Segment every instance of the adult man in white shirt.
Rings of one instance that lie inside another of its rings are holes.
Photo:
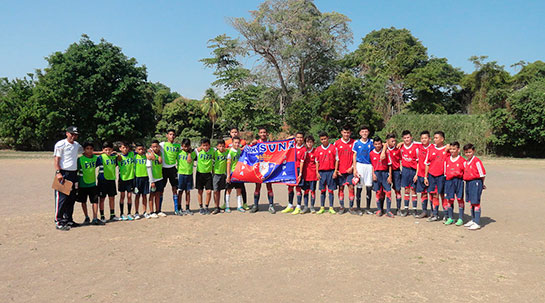
[[[68,180],[75,184],[77,180],[77,165],[78,155],[83,152],[82,146],[76,141],[75,141],[79,134],[78,128],[74,126],[69,126],[66,131],[66,139],[61,140],[56,143],[54,149],[54,166],[56,170],[56,177],[61,183]],[[63,193],[55,190],[55,220],[57,229],[66,231],[73,227],[78,226],[78,224],[74,222],[72,217],[75,200],[75,190],[74,185],[69,195]]]

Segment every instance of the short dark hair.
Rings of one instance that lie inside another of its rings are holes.
[[[410,131],[411,130],[406,130],[402,131],[402,137],[406,136],[407,135],[412,135]]]
[[[225,145],[225,141],[222,139],[223,140],[218,140],[216,145]]]
[[[379,136],[375,136],[373,139],[373,142],[382,142],[382,140]]]
[[[426,130],[422,131],[422,133],[421,131],[420,136],[424,135],[428,135],[426,136],[430,137],[430,132]]]
[[[134,146],[139,147],[144,147],[144,145],[142,143],[138,142],[134,144],[136,145]]]
[[[394,138],[394,139],[396,138],[396,134],[394,133],[388,133],[386,136],[386,140],[391,139],[389,138]]]
[[[321,131],[318,135],[320,137],[325,137],[323,136],[328,137],[329,137],[327,133],[325,131]]]
[[[464,145],[463,149],[464,151],[471,150],[475,150],[475,146],[473,144],[469,143],[465,145]]]
[[[202,138],[200,142],[201,146],[202,144],[206,144],[206,143],[210,144],[210,139],[208,138]]]
[[[182,146],[190,146],[191,144],[190,139],[186,138],[184,138],[181,143]]]
[[[157,139],[153,139],[155,140],[152,140],[151,144],[159,144],[159,141]]]
[[[103,150],[105,148],[113,148],[113,144],[111,142],[106,141],[104,142],[103,142],[102,146]]]
[[[125,141],[122,141],[120,144],[120,146],[124,146],[130,148],[130,144]]]
[[[241,141],[240,140],[242,139],[238,136],[234,136],[232,139],[232,141],[237,140]]]
[[[351,131],[351,126],[349,125],[344,125],[342,128],[342,130],[349,131]]]
[[[84,149],[89,146],[93,147],[94,150],[94,144],[91,142],[87,142],[89,141],[85,142],[84,142],[82,146]]]
[[[444,139],[445,137],[445,135],[443,131],[436,131],[435,133],[434,131],[434,135],[439,135],[443,137]]]
[[[370,130],[369,126],[365,125],[362,125],[359,130],[359,131],[363,130],[367,130],[370,131]]]
[[[172,129],[168,129],[166,133],[169,134],[167,133],[174,132],[172,133],[176,134],[176,131],[175,130],[171,128]]]
[[[260,126],[259,128],[258,126],[258,131],[263,130],[267,131],[267,128],[264,126]]]
[[[310,141],[315,142],[315,139],[312,135],[308,135],[305,139],[305,141]]]
[[[232,126],[228,129],[231,131],[234,129],[238,131],[239,131],[238,127],[236,126]]]
[[[455,141],[449,144],[452,146],[454,146],[458,148],[460,147],[460,143],[457,141]]]
[[[299,135],[299,134],[303,136],[304,138],[305,134],[303,131],[297,131],[295,135]]]

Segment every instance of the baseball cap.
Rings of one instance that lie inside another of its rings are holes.
[[[79,131],[77,127],[75,126],[69,126],[66,131],[66,132],[74,134],[79,134]]]

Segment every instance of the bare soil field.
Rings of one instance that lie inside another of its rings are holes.
[[[84,226],[65,232],[55,230],[53,190],[49,189],[54,172],[50,154],[24,159],[5,153],[0,158],[0,302],[163,302],[198,301],[277,302],[281,301],[388,302],[543,302],[545,294],[545,161],[488,158],[483,161],[488,173],[482,204],[482,230],[471,232],[462,227],[446,226],[438,222],[430,223],[410,217],[389,219],[385,217],[341,215],[288,215],[279,213],[272,215],[265,211],[266,191],[261,192],[262,213],[237,213],[204,216],[198,215],[109,223],[104,226]],[[286,205],[287,191],[285,186],[274,185],[277,210]],[[170,214],[173,209],[171,195],[166,194],[163,208]],[[79,223],[83,218],[80,204],[75,205],[75,218]],[[192,207],[197,208],[196,191],[192,195]],[[248,185],[249,194],[253,193],[253,185]]]

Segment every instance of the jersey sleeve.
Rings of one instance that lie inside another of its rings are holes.
[[[480,176],[481,178],[486,176],[486,172],[482,163],[479,158],[478,161],[476,161],[475,165],[479,174],[479,178]]]
[[[429,147],[427,152],[426,155],[425,159],[424,160],[424,164],[426,165],[430,165],[430,162],[428,160],[430,152],[430,148],[432,147]]]
[[[387,153],[388,165],[392,165],[392,160],[391,155],[387,150]]]

